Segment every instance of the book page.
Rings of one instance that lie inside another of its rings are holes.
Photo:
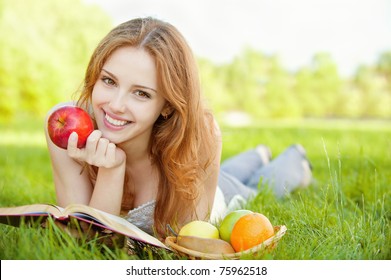
[[[18,226],[21,219],[21,217],[27,217],[52,216],[56,219],[63,220],[69,217],[74,217],[77,219],[93,223],[99,226],[140,241],[151,244],[158,247],[167,248],[161,241],[145,232],[121,217],[107,213],[85,205],[79,204],[72,204],[64,208],[55,205],[45,204],[31,204],[33,205],[28,205],[12,207],[0,208],[0,223]]]
[[[107,213],[91,207],[85,205],[77,204],[67,206],[64,213],[68,215],[76,218],[85,219],[85,214],[89,215],[94,220],[101,224],[106,228],[113,231],[127,236],[131,238],[135,239],[163,248],[167,248],[163,243],[153,236],[143,231],[123,218],[112,214]]]
[[[62,217],[63,215],[61,208],[58,207],[50,204],[32,204],[30,205],[19,206],[13,207],[8,207],[0,208],[0,216],[39,216],[43,214],[50,214],[56,217]]]

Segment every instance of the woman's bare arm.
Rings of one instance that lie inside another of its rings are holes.
[[[53,144],[48,134],[47,127],[45,127],[45,133],[53,171],[53,178],[56,190],[57,202],[60,206],[64,206],[74,203],[79,203],[91,206],[113,214],[120,214],[125,173],[125,153],[107,140],[101,137],[101,131],[94,131],[88,139],[86,148],[80,149],[76,148],[77,142],[77,134],[74,134],[70,137],[67,150],[60,148]],[[99,168],[95,185],[93,186],[88,176],[87,170],[82,171],[84,161]]]

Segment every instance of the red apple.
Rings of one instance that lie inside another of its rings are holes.
[[[50,116],[48,120],[48,131],[50,138],[55,145],[63,149],[67,149],[69,135],[73,132],[76,132],[78,135],[78,142],[77,147],[81,148],[85,147],[86,141],[89,135],[93,132],[94,128],[93,122],[88,113],[79,107],[74,106],[70,105],[66,105],[55,110]]]

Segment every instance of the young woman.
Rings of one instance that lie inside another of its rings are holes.
[[[223,207],[236,195],[246,198],[255,191],[257,184],[252,189],[244,185],[245,181],[230,169],[237,170],[242,163],[241,157],[246,157],[246,162],[255,155],[262,155],[266,149],[259,147],[227,162],[225,170],[220,173],[221,135],[212,115],[203,103],[196,63],[190,48],[176,28],[165,22],[151,18],[141,18],[126,22],[113,29],[98,45],[91,58],[85,75],[84,84],[77,105],[87,110],[95,122],[97,128],[88,138],[86,148],[77,148],[77,134],[73,133],[69,138],[67,150],[61,149],[54,145],[47,135],[47,141],[53,168],[53,174],[58,204],[64,206],[73,203],[82,203],[116,215],[123,215],[130,221],[149,233],[157,232],[164,235],[166,224],[182,225],[191,220],[198,219],[205,220],[210,218],[215,199],[222,198]],[[254,170],[247,178],[258,182],[261,175],[275,178],[277,167],[264,174],[260,171],[268,158],[264,160],[259,156],[251,165]],[[294,160],[286,159],[293,165],[297,164],[298,176],[302,176],[301,164],[306,155],[300,151]],[[283,182],[289,181],[294,187],[302,182],[291,180],[290,175]],[[297,147],[291,150],[298,151]]]

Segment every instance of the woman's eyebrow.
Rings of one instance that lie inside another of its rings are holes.
[[[101,70],[110,76],[116,79],[117,79],[115,75],[109,71],[105,69],[101,68],[103,69]]]
[[[114,74],[107,70],[103,68],[102,69],[103,73],[104,72],[116,80],[118,80],[116,76]],[[157,93],[157,90],[154,89],[143,85],[136,85],[134,86],[146,89],[153,91]]]

